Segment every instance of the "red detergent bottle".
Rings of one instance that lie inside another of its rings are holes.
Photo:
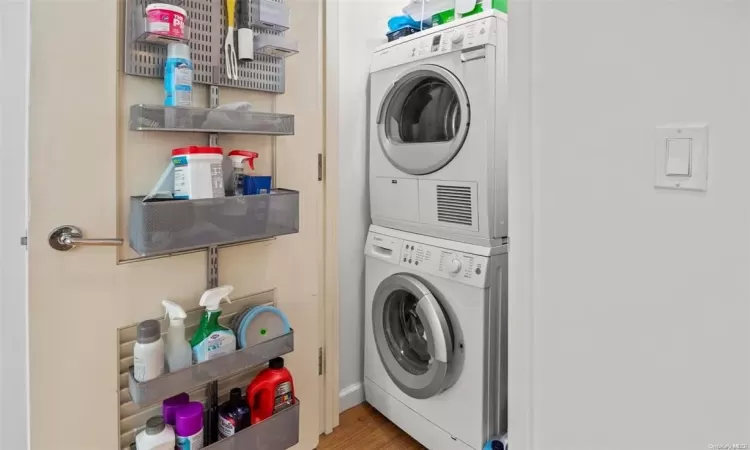
[[[246,392],[248,405],[251,412],[251,426],[293,405],[295,401],[293,379],[290,372],[285,368],[283,358],[278,357],[269,361],[269,367],[260,372],[249,385]]]

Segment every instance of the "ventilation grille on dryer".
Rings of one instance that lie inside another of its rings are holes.
[[[459,225],[472,226],[472,207],[471,188],[467,186],[459,186],[437,185],[437,209],[438,221]]]

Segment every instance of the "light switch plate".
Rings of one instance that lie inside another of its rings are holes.
[[[707,191],[708,167],[708,123],[677,123],[656,127],[654,147],[655,157],[655,188],[661,188],[682,190]],[[690,139],[689,166],[689,176],[669,175],[670,170],[668,166],[669,152],[669,141],[674,139]]]

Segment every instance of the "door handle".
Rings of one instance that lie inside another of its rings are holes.
[[[102,239],[89,239],[83,238],[83,233],[81,229],[75,226],[66,225],[55,228],[48,236],[48,242],[53,249],[60,251],[68,251],[80,245],[103,246],[122,246],[124,241],[120,238]]]

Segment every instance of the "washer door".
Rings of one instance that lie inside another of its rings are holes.
[[[421,65],[404,72],[386,92],[380,106],[377,118],[379,141],[384,154],[395,167],[404,172],[414,175],[423,175],[437,171],[449,163],[460,150],[467,136],[470,120],[470,112],[468,96],[457,77],[443,67],[432,65]]]
[[[372,313],[373,329],[376,345],[381,360],[392,381],[406,394],[417,399],[424,399],[434,396],[447,387],[449,366],[453,358],[453,338],[447,317],[438,301],[423,283],[411,276],[404,274],[396,274],[385,279],[379,286],[374,296]]]

